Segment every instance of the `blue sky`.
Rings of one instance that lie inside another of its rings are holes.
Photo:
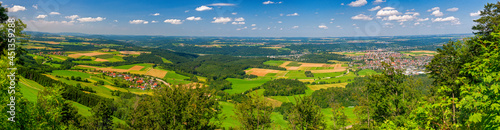
[[[2,2],[2,6],[10,8],[9,15],[19,18],[29,25],[26,30],[46,32],[76,32],[94,34],[141,35],[190,36],[236,36],[259,37],[333,37],[356,36],[387,36],[472,33],[471,28],[474,24],[472,20],[479,18],[476,13],[483,8],[486,3],[493,3],[497,0],[347,0],[214,0],[152,0],[148,1],[114,0],[60,0],[38,1],[7,0]]]

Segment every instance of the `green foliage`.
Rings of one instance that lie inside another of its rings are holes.
[[[483,9],[480,13],[481,18],[475,20],[473,21],[477,23],[475,26],[474,25],[472,29],[477,31],[478,32],[474,32],[479,35],[483,35],[487,36],[491,33],[494,32],[494,26],[498,26],[500,23],[500,2],[495,3],[489,3],[484,6],[484,11]]]
[[[265,88],[264,95],[265,96],[289,96],[299,94],[304,94],[306,89],[307,89],[306,85],[302,82],[297,80],[287,79],[274,79],[276,80],[269,81],[265,83],[261,86],[264,90]]]
[[[249,99],[245,100],[241,103],[237,104],[235,107],[235,117],[242,125],[243,129],[247,129],[251,130],[258,129],[263,129],[270,128],[271,126],[271,119],[270,117],[273,110],[273,109],[269,104],[267,100],[265,100],[263,96],[260,96],[255,93],[251,93],[253,94],[250,94]]]
[[[347,116],[344,112],[344,106],[342,106],[339,104],[332,104],[332,111],[333,117],[332,115],[332,120],[334,123],[332,127],[334,129],[344,129],[348,122],[347,117]]]
[[[463,83],[464,85],[460,87],[461,95],[462,98],[458,105],[463,114],[464,122],[464,127],[471,129],[496,129],[500,128],[500,92],[499,94],[500,86],[500,51],[499,47],[500,41],[500,26],[495,26],[490,38],[484,38],[480,37],[474,43],[481,46],[482,54],[475,58],[473,62],[466,63],[460,71],[461,74],[471,75],[458,78],[457,82]],[[495,6],[500,6],[500,1],[499,3]]]
[[[92,111],[92,116],[87,119],[90,122],[86,122],[85,127],[89,129],[97,129],[104,130],[111,129],[113,125],[112,119],[114,119],[110,116],[114,114],[113,113],[112,109],[108,104],[103,102],[99,102],[97,105],[92,108],[91,113]]]
[[[305,129],[326,129],[326,125],[324,120],[324,116],[322,112],[320,107],[316,105],[315,101],[310,97],[309,96],[305,96],[301,98],[296,97],[297,103],[292,108],[288,114],[288,118],[291,126],[291,128],[304,130]]]
[[[345,55],[341,55],[332,53],[323,53],[319,54],[309,54],[301,56],[298,60],[302,61],[300,62],[317,63],[329,63],[327,62],[331,60],[344,61],[351,61],[351,59],[350,58],[346,58]]]
[[[197,86],[179,85],[178,87],[174,87],[161,89],[154,92],[153,96],[147,96],[137,102],[132,108],[131,113],[132,113],[128,120],[128,124],[133,128],[138,129],[214,129],[221,125],[218,121],[221,108],[216,98],[214,90],[210,90],[203,87]]]
[[[305,71],[306,78],[307,77],[314,77],[314,75],[315,74],[311,73],[311,71]]]

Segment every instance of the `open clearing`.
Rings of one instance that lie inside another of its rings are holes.
[[[245,70],[245,72],[253,75],[260,76],[264,76],[269,73],[278,73],[279,71],[280,70],[265,69],[257,68],[253,68],[249,70]]]
[[[107,54],[109,53],[96,52],[93,52],[89,53],[81,53],[71,54],[67,56],[73,58],[78,58],[84,56],[94,56]]]

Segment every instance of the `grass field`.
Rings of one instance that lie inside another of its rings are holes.
[[[37,100],[38,92],[43,90],[44,88],[43,86],[34,81],[20,77],[19,80],[20,90],[23,95],[28,101],[33,102],[37,102]]]
[[[362,76],[366,75],[379,74],[377,72],[371,69],[362,69],[364,70],[360,70],[358,73],[358,75]]]
[[[264,65],[279,66],[285,62],[286,61],[278,60],[271,60],[267,61],[263,63]]]
[[[172,62],[162,57],[161,57],[163,62],[166,63],[172,63]]]
[[[225,80],[227,80],[231,82],[232,84],[232,89],[223,90],[226,92],[230,94],[239,93],[241,93],[247,90],[249,90],[255,87],[257,87],[263,84],[268,81],[270,81],[270,79],[253,79],[249,80],[243,79],[229,78]]]
[[[298,67],[302,65],[298,62],[292,62],[286,65],[288,67]]]
[[[338,76],[339,76],[345,73],[345,71],[343,72],[339,72],[325,73],[313,73],[313,74],[315,78],[319,78],[332,77],[332,78]]]
[[[296,97],[309,96],[315,91],[308,88],[305,92],[305,94],[294,95],[292,96],[269,96],[270,98],[280,101],[284,103],[285,102],[291,102],[295,104],[296,102],[295,98],[294,97],[294,96]]]

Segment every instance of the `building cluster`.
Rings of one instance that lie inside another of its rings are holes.
[[[399,53],[400,52],[384,51],[379,50],[377,51],[366,51],[369,52],[364,55],[360,56],[356,56],[350,57],[355,61],[363,61],[363,63],[356,62],[352,62],[351,65],[356,65],[360,66],[359,69],[382,69],[382,62],[388,63],[393,67],[396,69],[400,69],[403,70],[406,75],[414,75],[425,74],[425,66],[432,60],[433,56],[421,56],[407,57],[403,54]],[[391,56],[395,60],[391,61]]]
[[[143,90],[150,89],[154,89],[158,87],[159,87],[159,82],[155,80],[152,78],[137,76],[132,75],[128,74],[124,74],[110,71],[100,71],[104,74],[111,77],[116,78],[122,79],[126,81],[130,84],[129,88],[137,88]],[[166,85],[168,86],[169,84],[167,83]]]

